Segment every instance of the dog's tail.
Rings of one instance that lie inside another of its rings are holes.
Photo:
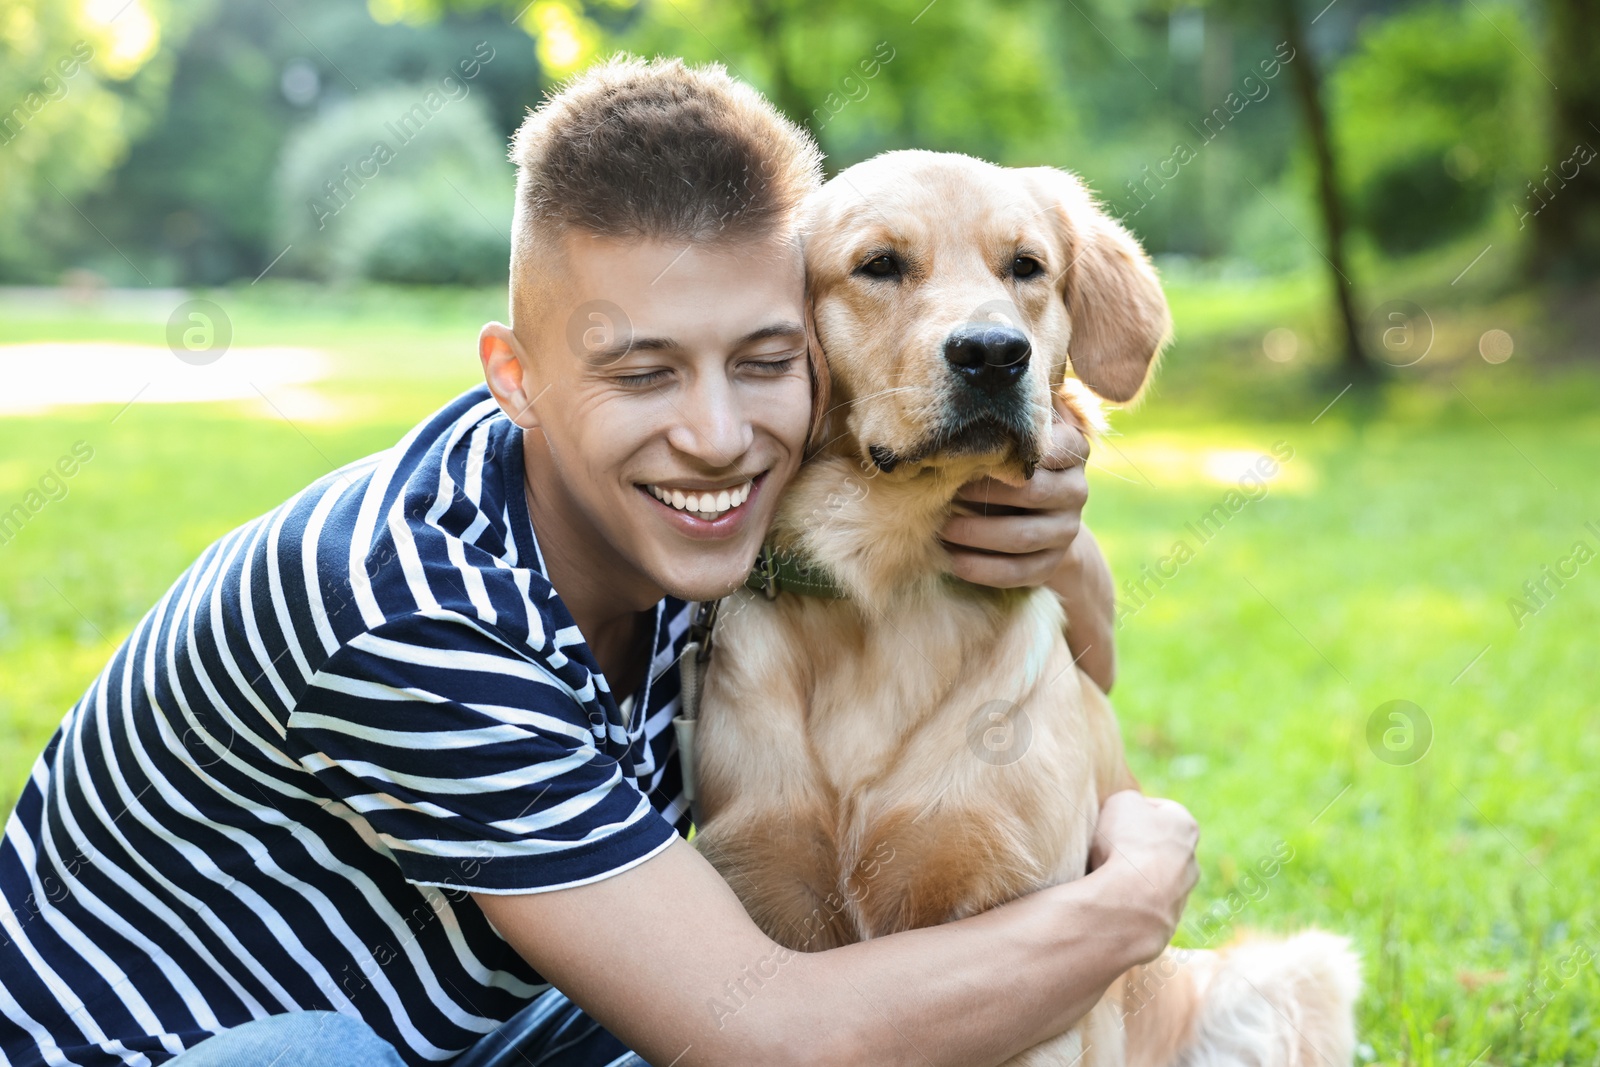
[[[1218,952],[1206,977],[1200,979],[1199,1002],[1191,1038],[1176,1061],[1180,1067],[1350,1067],[1354,1050],[1354,1006],[1361,987],[1359,959],[1345,937],[1310,929],[1284,939],[1244,937]]]

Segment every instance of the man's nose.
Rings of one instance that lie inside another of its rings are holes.
[[[944,344],[944,355],[957,378],[984,392],[995,393],[1014,385],[1026,370],[1031,353],[1031,343],[1021,331],[1009,325],[975,323],[955,328]]]
[[[730,466],[746,453],[753,443],[753,429],[731,384],[719,375],[699,377],[692,389],[686,391],[678,412],[680,417],[668,440],[675,448],[712,466]]]

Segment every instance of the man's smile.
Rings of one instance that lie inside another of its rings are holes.
[[[650,495],[681,530],[696,536],[726,536],[733,533],[749,509],[744,507],[764,480],[766,471],[752,478],[734,482],[714,483],[639,483],[638,488]]]

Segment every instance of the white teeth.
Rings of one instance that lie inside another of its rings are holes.
[[[753,488],[753,480],[731,489],[693,493],[685,493],[681,490],[652,485],[646,486],[651,494],[664,503],[676,509],[688,512],[706,520],[712,520],[732,509],[743,505],[748,499]]]

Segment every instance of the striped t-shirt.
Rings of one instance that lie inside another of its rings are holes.
[[[0,843],[0,1065],[160,1064],[218,1032],[273,1013],[322,1008],[361,1017],[414,1065],[450,1059],[509,1018],[548,986],[491,927],[468,893],[542,891],[592,882],[644,861],[688,828],[672,728],[689,606],[670,598],[656,607],[652,665],[642,688],[619,706],[573,620],[547,580],[524,496],[522,434],[481,386],[452,401],[388,450],[340,469],[209,547],[140,623],[64,721],[37,762]]]

